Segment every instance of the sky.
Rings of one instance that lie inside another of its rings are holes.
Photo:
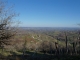
[[[20,13],[20,16],[16,18],[21,22],[20,26],[23,27],[78,27],[77,23],[78,25],[80,22],[80,0],[8,0],[8,4],[9,6],[13,4],[14,4],[14,10],[18,13]]]

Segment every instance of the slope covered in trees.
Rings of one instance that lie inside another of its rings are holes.
[[[25,56],[29,55],[28,56],[30,57],[24,59],[26,59],[32,58],[32,59],[36,58],[38,59],[42,57],[42,59],[45,59],[41,56],[45,56],[46,59],[47,57],[47,55],[49,59],[51,56],[53,60],[54,59],[55,59],[54,57],[56,56],[56,60],[57,59],[60,58],[61,55],[61,60],[62,58],[63,60],[65,56],[68,60],[69,58],[67,57],[71,57],[72,60],[73,57],[71,56],[75,56],[75,57],[74,59],[80,55],[80,50],[79,46],[80,48],[79,41],[79,30],[75,29],[77,30],[72,29],[74,30],[58,30],[57,28],[57,30],[49,28],[49,29],[42,28],[38,29],[34,29],[36,28],[32,29],[31,28],[29,29],[22,29],[24,28],[20,29],[19,28],[18,32],[12,39],[11,45],[5,46],[5,51],[8,51],[7,55],[8,53],[8,55],[10,54],[14,54],[14,53],[18,55]],[[49,55],[50,55],[49,57],[48,55]]]

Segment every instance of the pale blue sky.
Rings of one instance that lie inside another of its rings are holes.
[[[20,16],[17,18],[21,21],[21,25],[19,26],[28,27],[77,27],[77,24],[80,23],[80,0],[8,0],[8,4],[10,5],[15,4],[14,9],[17,13],[20,13]]]

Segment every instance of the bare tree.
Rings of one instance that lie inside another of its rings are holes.
[[[5,2],[1,0],[0,1],[0,49],[2,47],[3,49],[4,45],[8,45],[10,41],[8,40],[15,35],[16,31],[16,29],[14,28],[17,22],[15,22],[15,17],[17,17],[19,15],[17,14],[13,11],[13,7],[11,7],[7,8],[7,6],[6,2]]]
[[[68,44],[67,46],[68,42],[67,33],[65,31],[65,38],[66,50],[66,54],[68,51]]]

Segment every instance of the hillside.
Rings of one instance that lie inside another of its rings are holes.
[[[60,29],[46,28],[35,28],[37,29],[33,28],[27,28],[23,29],[22,27],[22,29],[20,28],[17,32],[17,33],[10,41],[10,45],[5,45],[4,52],[3,54],[2,52],[0,53],[6,56],[14,54],[11,52],[13,52],[18,55],[22,55],[24,52],[24,54],[28,54],[28,52],[32,52],[31,55],[31,56],[35,54],[35,53],[42,54],[48,54],[52,55],[53,53],[53,55],[58,54],[62,54],[60,55],[65,54],[67,54],[65,53],[66,51],[66,47],[67,49],[67,53],[69,54],[80,54],[79,50],[80,52],[79,38],[78,40],[79,36],[79,30],[77,29],[69,29],[65,30],[67,29],[63,30],[65,29]],[[55,53],[58,52],[60,53]],[[66,44],[67,42],[67,46]],[[1,48],[0,50],[1,52]]]

